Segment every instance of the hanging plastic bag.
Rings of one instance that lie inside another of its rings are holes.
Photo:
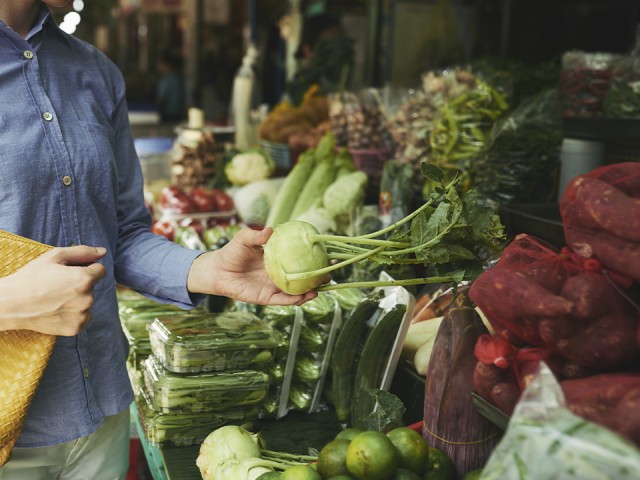
[[[597,480],[608,478],[620,480],[637,478],[640,467],[640,451],[635,446],[609,430],[574,415],[566,407],[563,392],[550,369],[542,362],[540,369],[523,393],[522,397],[515,410],[504,436],[491,455],[480,476],[484,480],[502,479],[539,480],[559,480],[566,479]]]

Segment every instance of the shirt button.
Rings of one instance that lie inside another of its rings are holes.
[[[65,186],[69,186],[72,182],[72,181],[71,177],[67,175],[62,178],[63,183]]]
[[[23,53],[24,58],[29,60],[33,58],[34,56],[34,55],[33,51],[29,50],[25,50]]]
[[[44,112],[42,115],[42,117],[44,120],[49,122],[50,121],[53,119],[53,115],[49,112]]]
[[[89,369],[85,367],[83,370],[83,372],[84,378],[88,378],[89,376]]]

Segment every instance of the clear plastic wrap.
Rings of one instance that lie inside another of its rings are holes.
[[[610,53],[602,52],[589,53],[578,50],[572,50],[565,53],[562,57],[562,68],[560,82],[560,98],[564,117],[572,117],[589,118],[602,116],[604,112],[604,102],[610,87],[614,69],[622,56]]]
[[[636,32],[636,38],[635,45],[631,53],[620,60],[613,71],[613,76],[610,88],[605,99],[604,106],[606,117],[615,118],[640,119],[640,25],[638,25]]]
[[[168,371],[180,373],[192,373],[247,368],[261,369],[272,363],[278,341],[273,329],[265,322],[250,312],[231,312],[194,314],[188,317],[166,316],[158,316],[148,327],[150,343],[154,355]]]
[[[563,136],[558,96],[556,90],[548,90],[524,101],[506,117],[495,125],[485,147],[473,161],[474,183],[480,192],[486,197],[502,205],[514,202],[525,203],[542,203],[554,201],[557,196],[556,186],[558,182],[560,155]]]
[[[542,362],[540,369],[526,388],[512,416],[505,434],[493,452],[483,469],[480,478],[485,480],[517,478],[521,480],[562,480],[566,479],[597,480],[608,478],[620,480],[637,478],[640,471],[640,450],[611,431],[574,415],[566,408],[563,392],[550,369]]]
[[[144,383],[153,407],[156,411],[164,413],[181,413],[216,412],[236,407],[259,404],[265,400],[267,393],[270,379],[268,373],[252,370],[234,370],[210,373],[188,374],[178,374],[167,371],[151,355],[145,359],[143,369]]]

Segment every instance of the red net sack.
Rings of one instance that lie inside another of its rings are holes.
[[[628,285],[640,279],[640,163],[627,162],[600,167],[585,175],[578,176],[571,180],[564,191],[560,200],[560,210],[564,226],[566,244],[575,252],[584,258],[595,258],[602,262],[607,274],[613,276],[616,282]]]
[[[636,366],[640,360],[640,349],[637,337],[638,313],[632,293],[603,273],[602,264],[593,258],[585,259],[565,247],[561,250],[537,238],[522,233],[507,247],[496,264],[477,278],[470,287],[469,297],[481,309],[496,332],[517,347],[528,346],[546,348],[572,362],[580,369],[607,370]]]

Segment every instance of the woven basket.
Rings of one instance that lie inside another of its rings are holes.
[[[7,462],[24,423],[25,416],[53,349],[57,337],[27,330],[0,331],[0,413],[0,467]],[[52,247],[0,230],[0,277],[7,276],[47,251]]]

